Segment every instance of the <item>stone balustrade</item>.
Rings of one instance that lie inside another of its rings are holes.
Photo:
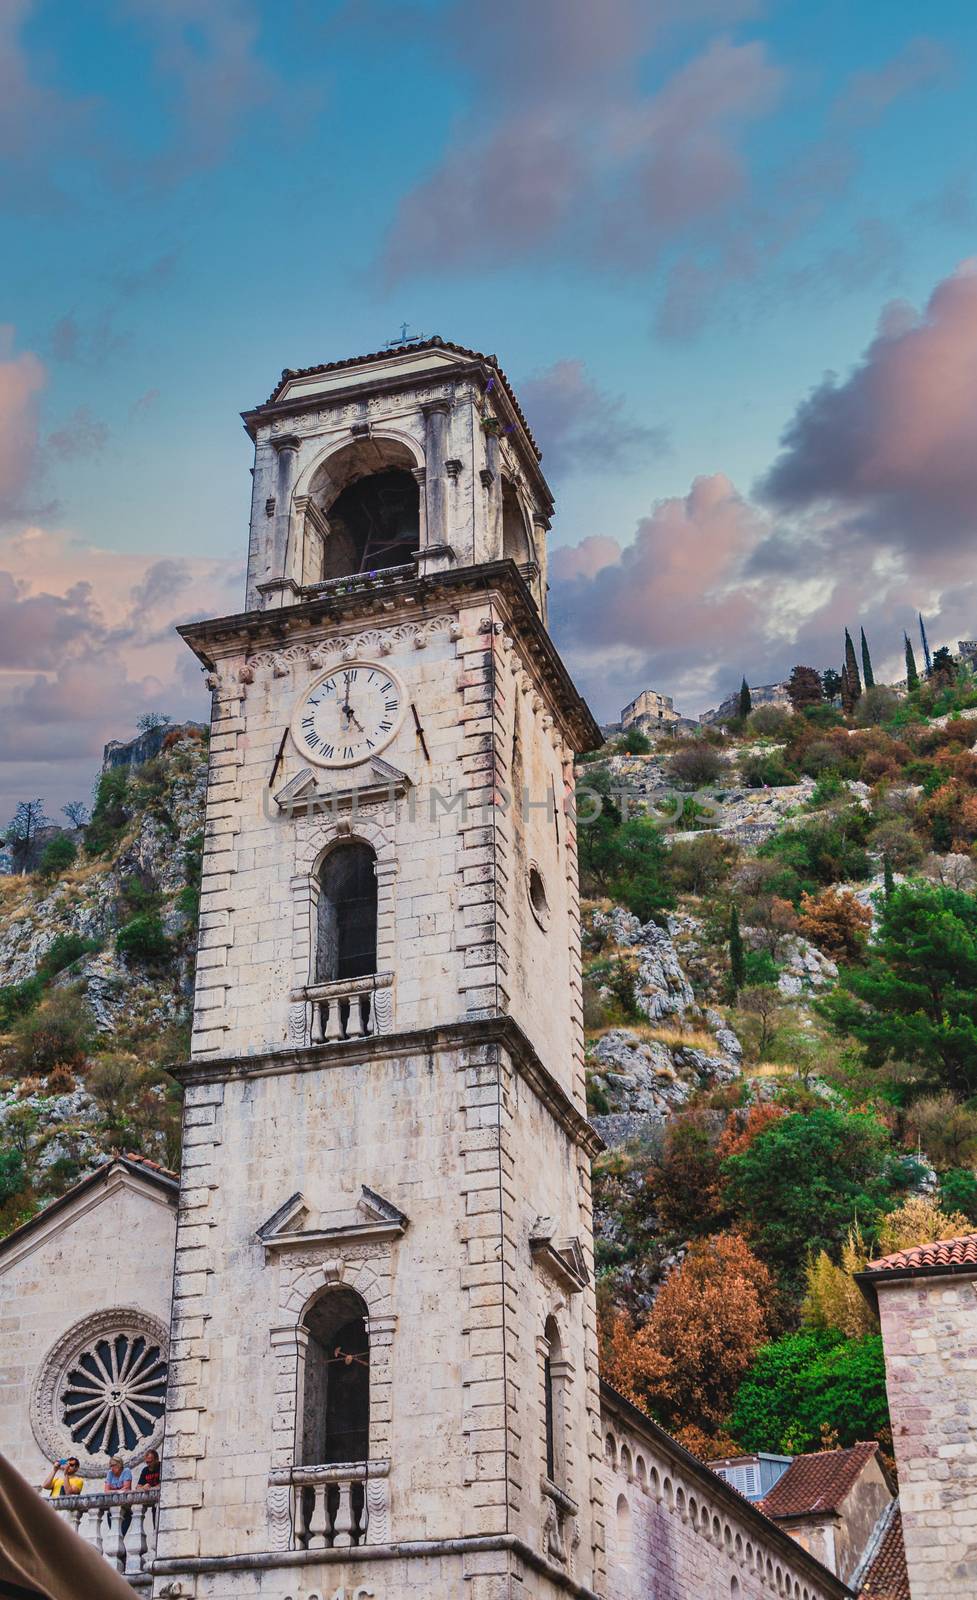
[[[344,1463],[286,1469],[272,1474],[269,1480],[272,1494],[278,1486],[287,1489],[290,1530],[287,1547],[294,1549],[339,1549],[389,1542],[389,1523],[388,1462],[375,1460],[361,1463]]]
[[[386,973],[311,985],[305,989],[305,997],[311,1008],[310,1040],[313,1044],[361,1038],[389,1031],[392,974]]]
[[[156,1552],[156,1526],[159,1488],[134,1490],[128,1493],[96,1493],[57,1497],[49,1503],[66,1518],[75,1532],[98,1550],[107,1561],[136,1587],[148,1587],[151,1581],[149,1569]]]

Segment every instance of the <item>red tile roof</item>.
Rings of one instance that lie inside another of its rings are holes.
[[[977,1270],[977,1232],[946,1240],[938,1241],[899,1251],[868,1263],[862,1275],[878,1278],[897,1273],[924,1273],[930,1270],[939,1272]]]
[[[541,460],[541,453],[507,377],[496,355],[479,352],[434,335],[428,338],[390,347],[374,352],[299,369],[289,368],[284,369],[280,380],[264,405],[255,409],[262,411],[276,403],[283,389],[291,380],[338,371],[408,352],[444,349],[494,367],[537,458]]]
[[[878,1549],[870,1563],[859,1591],[859,1600],[911,1600],[902,1529],[901,1510],[897,1505],[885,1531]]]
[[[179,1183],[179,1174],[143,1155],[129,1151],[120,1153],[121,1158],[128,1163],[145,1167],[174,1181]]]
[[[877,1454],[879,1448],[876,1441],[858,1443],[851,1448],[810,1453],[795,1457],[790,1466],[760,1503],[761,1509],[774,1520],[833,1513],[838,1510],[866,1466]]]

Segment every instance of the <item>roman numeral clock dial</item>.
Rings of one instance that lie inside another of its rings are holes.
[[[397,676],[384,667],[371,662],[353,661],[332,669],[316,679],[297,705],[292,722],[292,735],[303,754],[314,763],[326,767],[346,767],[365,761],[380,751],[395,737],[407,706],[406,690]]]

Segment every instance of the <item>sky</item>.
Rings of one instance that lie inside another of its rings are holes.
[[[19,799],[43,796],[49,812],[89,795],[105,740],[130,737],[144,711],[206,717],[200,668],[173,632],[175,622],[241,609],[252,456],[238,413],[268,396],[280,371],[378,349],[402,325],[499,355],[541,444],[555,498],[549,623],[597,716],[610,719],[644,686],[671,693],[682,712],[697,714],[740,684],[777,681],[795,664],[839,665],[845,628],[866,627],[878,676],[899,674],[903,631],[922,610],[933,646],[977,633],[977,10],[966,0],[926,8],[896,0],[496,0],[489,8],[457,0],[0,0],[0,825]]]

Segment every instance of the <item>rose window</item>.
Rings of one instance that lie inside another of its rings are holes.
[[[159,1345],[144,1336],[122,1332],[97,1340],[79,1354],[65,1378],[61,1398],[62,1419],[73,1440],[90,1453],[116,1454],[130,1451],[154,1434],[164,1409],[167,1365]]]
[[[44,1454],[55,1460],[71,1452],[79,1455],[84,1476],[98,1476],[110,1456],[118,1454],[126,1458],[150,1447],[159,1448],[163,1432],[167,1370],[167,1329],[157,1318],[132,1307],[95,1313],[70,1329],[49,1353],[38,1372],[31,1398],[31,1424]]]

